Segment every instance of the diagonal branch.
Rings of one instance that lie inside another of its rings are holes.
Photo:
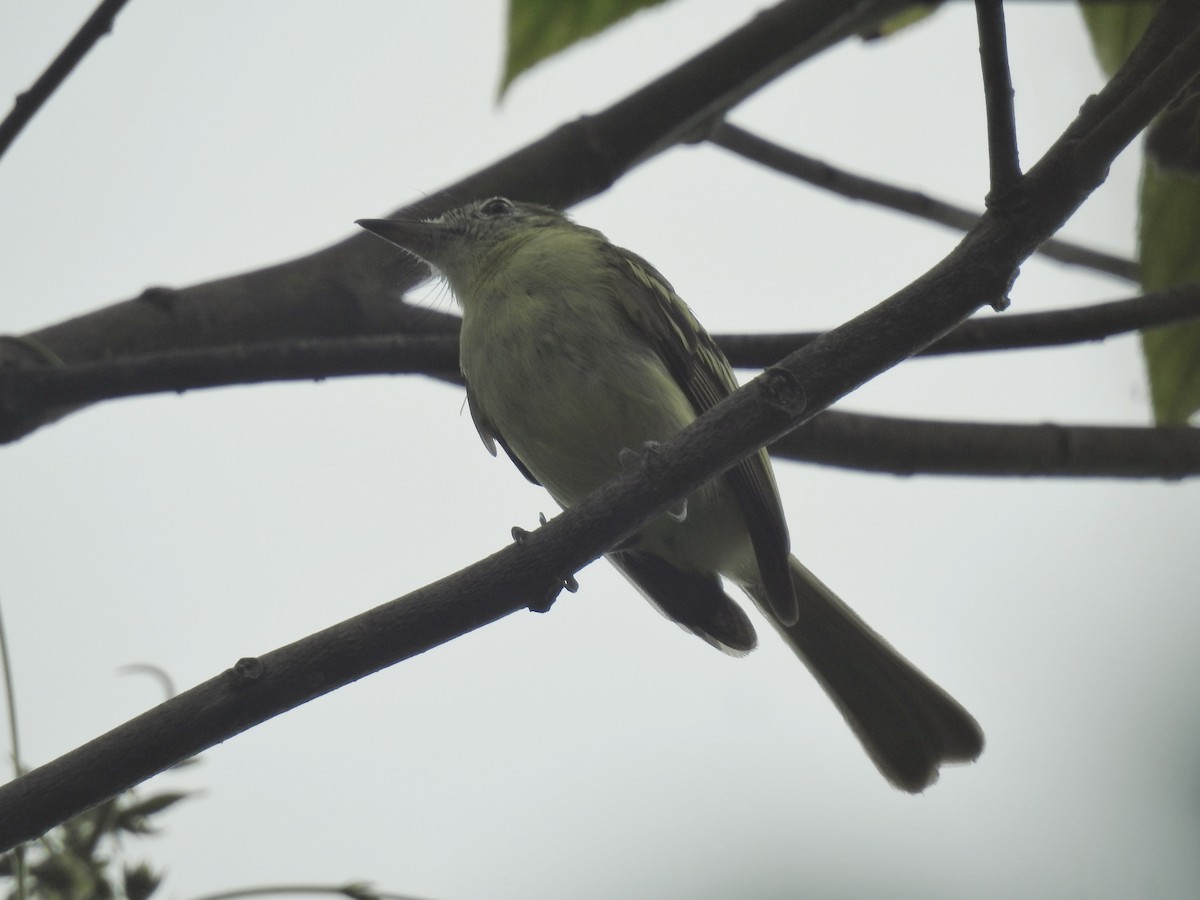
[[[496,193],[564,208],[603,191],[632,168],[682,140],[791,67],[906,6],[905,0],[870,0],[849,4],[842,0],[783,0],[665,75],[598,114],[579,118],[503,159],[397,213],[406,217],[434,214],[463,201]],[[69,364],[113,357],[271,340],[357,335],[386,332],[417,334],[444,330],[435,314],[396,302],[403,292],[427,275],[424,266],[395,253],[371,235],[361,234],[291,262],[178,290],[152,288],[139,297],[35,332],[27,337]],[[14,440],[53,419],[45,416],[18,423],[0,434],[0,441]],[[0,363],[39,360],[11,342],[0,346]],[[56,418],[72,411],[59,409]]]
[[[986,212],[979,224],[946,259],[905,289],[785,359],[660,446],[654,467],[628,471],[523,540],[448,578],[259,658],[242,660],[236,666],[0,789],[0,849],[7,848],[189,756],[295,706],[531,604],[544,604],[566,573],[573,572],[757,448],[777,439],[870,377],[932,342],[981,305],[1002,299],[1017,265],[1102,182],[1109,162],[1200,68],[1200,7],[1165,2],[1125,65],[1022,181],[1026,202],[1008,210]]]
[[[978,221],[979,213],[910,189],[902,188],[860,175],[778,145],[738,126],[722,120],[707,137],[714,144],[762,165],[850,199],[867,202],[963,231],[970,230]],[[1037,249],[1039,254],[1063,263],[1085,267],[1134,283],[1140,281],[1137,262],[1094,250],[1066,240],[1051,237]]]
[[[129,0],[103,0],[46,70],[28,90],[17,95],[13,108],[0,124],[0,157],[4,154],[12,143],[32,118],[74,69],[90,49],[104,36],[110,32],[115,18]]]

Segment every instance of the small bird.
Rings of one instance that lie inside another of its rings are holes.
[[[357,224],[424,261],[445,278],[463,310],[459,355],[471,415],[485,446],[495,456],[498,443],[528,480],[544,486],[563,508],[571,507],[620,472],[630,453],[667,439],[738,388],[729,362],[664,277],[645,260],[551,208],[496,197],[473,202],[429,220],[362,219]],[[957,702],[898,653],[790,553],[790,540],[768,455],[761,449],[719,478],[700,487],[680,507],[659,516],[606,557],[666,616],[719,649],[740,656],[756,647],[756,634],[749,617],[722,587],[722,575],[745,591],[823,686],[883,775],[897,788],[917,793],[936,781],[941,762],[975,760],[984,749],[979,724]]]

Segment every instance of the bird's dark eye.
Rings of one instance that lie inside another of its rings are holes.
[[[480,216],[491,218],[511,214],[514,210],[514,206],[512,202],[505,198],[501,197],[495,197],[485,201],[479,208]]]

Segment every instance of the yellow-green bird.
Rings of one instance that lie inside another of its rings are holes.
[[[463,308],[460,357],[471,414],[485,445],[495,455],[497,442],[529,480],[544,486],[562,507],[571,507],[621,471],[622,458],[652,442],[665,441],[738,387],[728,361],[669,284],[647,261],[551,208],[496,197],[464,205],[430,221],[362,219],[360,225],[423,260],[444,277]],[[664,614],[719,649],[741,656],[755,647],[757,635],[747,615],[722,587],[722,575],[742,587],[821,683],[885,777],[900,789],[917,793],[935,781],[942,761],[972,761],[982,752],[983,736],[976,722],[956,701],[901,656],[791,554],[788,532],[767,453],[761,451],[693,493],[683,506],[659,517],[607,557]]]

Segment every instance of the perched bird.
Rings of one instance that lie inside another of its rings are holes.
[[[545,487],[563,508],[572,506],[622,470],[622,456],[675,434],[737,388],[730,364],[669,283],[647,261],[551,208],[496,197],[471,203],[426,221],[363,219],[358,224],[423,260],[444,277],[463,308],[460,357],[471,414],[484,444],[494,456],[498,443],[528,479]],[[919,792],[936,780],[941,762],[974,760],[983,750],[983,736],[976,722],[957,702],[900,655],[790,553],[788,532],[767,453],[759,451],[719,478],[697,489],[680,508],[659,516],[607,558],[666,616],[716,647],[739,656],[754,648],[757,637],[748,616],[723,588],[722,575],[743,588],[823,686],[884,776],[903,791]]]

